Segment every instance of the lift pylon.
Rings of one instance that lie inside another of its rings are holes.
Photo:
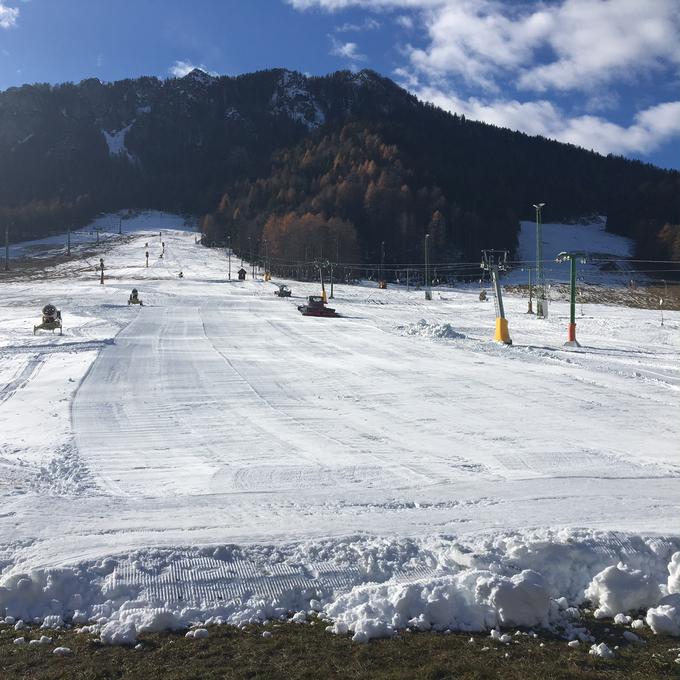
[[[499,272],[507,270],[507,251],[495,250],[482,250],[483,258],[480,268],[490,272],[491,276],[494,293],[494,301],[496,313],[496,322],[494,340],[505,344],[511,345],[512,341],[509,335],[508,322],[505,316],[500,283],[499,278]]]

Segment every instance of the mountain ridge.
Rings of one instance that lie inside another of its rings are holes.
[[[409,222],[409,238],[419,240],[438,214],[444,250],[462,255],[481,246],[514,248],[519,217],[527,217],[533,201],[547,201],[551,219],[565,219],[587,214],[608,214],[608,229],[635,239],[640,254],[680,255],[674,228],[680,221],[680,174],[616,156],[604,156],[574,146],[465,119],[422,102],[389,79],[367,68],[358,72],[340,71],[324,76],[308,76],[286,69],[272,69],[236,76],[217,76],[196,68],[181,78],[144,77],[106,83],[90,78],[77,83],[25,85],[0,92],[0,218],[12,222],[13,238],[41,235],[66,223],[81,223],[101,210],[135,207],[181,210],[208,215],[210,241],[225,240],[228,228],[233,242],[244,242],[244,233],[259,240],[269,218],[316,213],[322,221],[336,218],[353,223],[362,257],[373,256],[380,240],[392,241],[391,257],[403,256],[406,246],[397,244],[398,221]],[[391,226],[370,220],[366,193],[372,181],[375,188],[402,180],[403,195],[431,192],[435,198],[404,203]],[[364,206],[349,218],[346,206],[326,200],[322,209],[313,208],[320,181],[345,182],[349,173],[364,190]],[[394,172],[385,158],[379,176],[361,178],[358,161],[369,135],[377,135],[384,146],[397,148],[403,173]],[[306,153],[322,155],[331,165],[317,165],[317,176],[295,179],[279,166],[283,149],[303,172],[297,152],[307,145]],[[255,185],[280,187],[287,181],[300,187],[298,191],[246,205],[244,197]],[[324,138],[338,144],[356,143],[356,148],[342,151],[347,159],[344,174],[331,171],[333,160],[324,148]],[[224,210],[224,196],[239,209],[240,223]],[[353,131],[340,140],[348,125]],[[672,232],[660,237],[667,224]]]

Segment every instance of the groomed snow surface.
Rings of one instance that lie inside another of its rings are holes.
[[[70,623],[110,644],[133,644],[142,631],[190,628],[198,638],[205,623],[236,623],[290,616],[302,625],[312,611],[328,618],[330,630],[363,641],[404,628],[476,631],[518,626],[547,627],[587,644],[600,656],[609,653],[589,633],[576,606],[591,600],[596,616],[615,617],[627,626],[680,635],[680,462],[678,458],[680,367],[680,314],[667,311],[663,328],[656,311],[586,304],[577,319],[580,349],[565,349],[567,305],[554,301],[547,321],[525,315],[526,299],[506,297],[513,347],[493,344],[494,304],[480,302],[476,287],[447,289],[427,303],[421,290],[336,285],[333,306],[343,315],[336,319],[303,318],[295,307],[319,286],[290,282],[294,298],[275,298],[274,286],[259,279],[234,280],[241,261],[232,256],[230,281],[225,251],[203,249],[188,223],[174,216],[150,212],[123,220],[123,236],[109,234],[96,254],[65,260],[59,238],[15,250],[19,254],[53,253],[41,277],[5,279],[0,304],[0,538],[0,614],[9,622],[40,620],[46,629]],[[62,309],[64,335],[31,331],[47,301]],[[132,286],[138,289],[144,307],[126,304]],[[118,216],[104,216],[99,222],[117,233]],[[105,259],[105,285],[95,269],[100,256]],[[80,248],[91,247],[92,237],[83,232]]]

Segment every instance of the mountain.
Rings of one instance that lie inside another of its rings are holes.
[[[519,218],[531,218],[533,202],[545,201],[544,217],[554,222],[595,214],[608,214],[608,230],[636,239],[639,256],[680,259],[680,174],[472,121],[421,102],[388,79],[368,70],[311,77],[279,68],[235,77],[217,77],[196,69],[182,78],[163,80],[147,77],[104,84],[96,79],[58,85],[27,85],[0,92],[0,220],[10,223],[13,240],[37,236],[84,222],[100,211],[134,206],[204,214],[203,227],[207,242],[223,243],[228,235],[233,245],[243,250],[267,239],[270,257],[285,260],[329,256],[377,261],[384,246],[386,262],[405,262],[421,256],[424,233],[431,233],[434,260],[477,260],[481,247],[515,249]]]

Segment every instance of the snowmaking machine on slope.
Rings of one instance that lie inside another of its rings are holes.
[[[59,329],[61,336],[62,334],[62,327],[61,312],[53,304],[46,304],[42,310],[42,322],[34,327],[33,333],[35,334],[37,330],[54,330]]]
[[[143,307],[143,301],[139,298],[138,294],[138,290],[134,287],[131,292],[130,296],[128,300],[128,305],[134,304],[138,304]]]
[[[292,293],[291,289],[285,284],[279,284],[277,290],[273,293],[279,297],[291,297]]]

